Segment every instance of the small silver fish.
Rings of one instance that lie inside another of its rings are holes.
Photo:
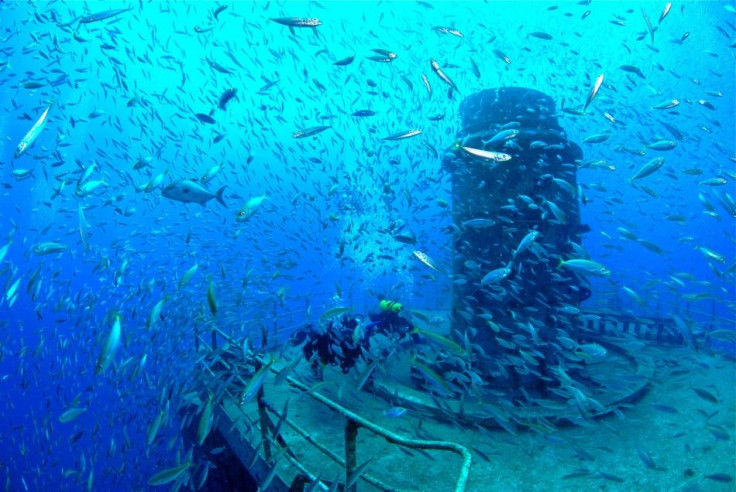
[[[390,141],[400,140],[413,137],[418,135],[422,133],[422,131],[417,129],[413,129],[407,131],[395,133],[386,137],[381,140]]]
[[[481,280],[481,286],[484,286],[497,283],[506,278],[511,274],[511,270],[507,267],[503,267],[491,271],[484,276]]]
[[[479,229],[485,228],[493,226],[496,222],[492,219],[480,218],[476,218],[474,219],[470,219],[463,222],[461,224],[464,228],[468,228]]]
[[[330,126],[317,126],[299,130],[292,134],[293,138],[303,138],[315,135],[324,131],[332,127]]]
[[[391,418],[397,418],[402,416],[407,413],[407,409],[402,407],[392,407],[392,408],[384,411],[383,414],[388,417]]]
[[[444,275],[445,273],[435,265],[433,260],[427,255],[421,251],[415,250],[413,253],[414,256],[427,266],[432,269]]]
[[[14,158],[19,158],[34,142],[45,126],[48,116],[50,110],[53,105],[52,101],[36,122],[19,143],[14,153]]]
[[[511,156],[506,153],[473,148],[467,147],[462,146],[461,149],[468,154],[479,158],[491,161],[498,162],[506,162],[511,160]]]
[[[453,81],[444,73],[436,61],[433,58],[431,61],[431,67],[434,72],[438,75],[438,77],[455,90],[459,92],[457,87]]]
[[[583,108],[583,112],[584,112],[596,96],[601,86],[604,79],[604,74],[600,74],[597,78],[594,84],[589,93],[586,101]]]

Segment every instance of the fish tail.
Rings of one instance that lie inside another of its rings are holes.
[[[222,186],[216,193],[216,198],[223,206],[227,207],[226,203],[224,202],[223,195],[226,186]]]

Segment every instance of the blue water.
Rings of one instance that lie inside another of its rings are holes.
[[[9,245],[0,269],[0,478],[10,490],[142,489],[155,472],[174,465],[187,453],[174,409],[192,381],[195,330],[214,323],[228,333],[260,343],[262,328],[269,329],[274,348],[295,328],[333,306],[348,305],[363,313],[374,308],[378,296],[395,298],[414,309],[449,309],[451,281],[417,261],[412,252],[420,249],[441,265],[451,264],[451,177],[441,166],[442,151],[454,144],[459,127],[458,105],[465,96],[489,87],[522,86],[545,92],[558,102],[560,122],[570,139],[582,146],[585,164],[605,159],[613,170],[582,166],[577,176],[587,203],[581,206],[582,222],[591,226],[582,243],[592,258],[611,269],[611,278],[595,280],[590,306],[651,315],[679,315],[715,329],[734,329],[734,209],[720,203],[736,198],[734,91],[736,19],[732,2],[677,2],[659,24],[664,2],[383,2],[132,3],[60,2],[0,3],[0,126],[4,135],[0,157],[0,247]],[[164,199],[161,188],[179,179],[200,178],[219,162],[225,165],[205,186],[212,192],[225,185],[225,208],[213,199],[203,206]],[[122,341],[111,367],[97,376],[96,363],[116,313],[121,317]],[[16,146],[53,100],[47,124],[30,149],[15,159]],[[666,158],[663,168],[632,186],[628,178],[656,155]],[[171,411],[154,442],[146,446],[146,430],[170,399]],[[236,222],[236,214],[251,197],[267,196],[247,223]],[[318,17],[320,26],[288,28],[269,18]],[[563,109],[581,109],[598,74],[605,74],[603,85],[583,116]],[[85,182],[105,181],[86,197],[75,196],[83,171],[95,165]],[[67,246],[62,253],[38,256],[33,247],[48,240]],[[453,94],[429,66],[435,59],[459,89]],[[660,254],[620,235],[621,226],[662,249]],[[71,406],[88,408],[77,420],[61,424],[58,417]],[[376,48],[397,54],[388,64],[367,59]],[[381,138],[415,128],[421,135],[392,143]],[[84,16],[117,8],[130,9],[94,23]],[[389,231],[413,232],[416,246],[396,242]],[[80,233],[79,206],[87,220],[89,251],[85,251]],[[323,125],[331,127],[312,137],[295,139],[294,132]],[[643,148],[662,138],[678,144],[666,152]],[[216,108],[221,94],[232,87],[238,94],[223,110]],[[182,275],[196,263],[199,268],[185,288],[177,288]],[[219,309],[214,317],[206,298],[211,280]],[[588,144],[582,140],[598,132],[611,134],[604,143]],[[149,323],[150,311],[164,298],[161,316]],[[667,111],[652,107],[675,98],[680,104]],[[438,25],[457,29],[462,36],[432,30]],[[376,112],[368,118],[350,116],[363,108]],[[32,170],[31,177],[17,180],[12,171]],[[652,43],[642,11],[656,29]],[[434,91],[430,99],[420,74],[426,75]],[[339,67],[333,63],[353,54],[353,63]],[[620,68],[622,64],[637,67],[644,77]],[[136,171],[134,163],[147,157],[150,164]],[[211,115],[215,123],[203,123],[196,114]],[[663,123],[683,134],[678,141]],[[621,151],[646,149],[646,156]],[[19,278],[16,296],[7,294]],[[624,285],[643,299],[638,304]],[[719,177],[725,184],[702,183]],[[529,34],[547,32],[551,40]]]

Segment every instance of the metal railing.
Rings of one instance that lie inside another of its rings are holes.
[[[359,429],[363,428],[392,444],[412,449],[447,451],[457,454],[463,459],[454,488],[454,492],[464,492],[467,482],[472,460],[471,452],[463,445],[447,441],[410,439],[397,434],[374,423],[325,396],[311,389],[291,376],[287,376],[285,380],[289,385],[303,392],[321,404],[342,415],[345,419],[344,431],[345,435],[345,450],[342,458],[317,441],[306,431],[300,427],[290,418],[284,418],[284,422],[311,445],[345,469],[345,485],[352,479],[352,484],[344,490],[348,492],[356,492],[358,478],[352,476],[357,471],[357,437]],[[260,428],[264,454],[267,460],[271,459],[272,454],[270,446],[271,442],[285,449],[286,445],[281,434],[269,436],[268,431],[275,431],[276,427],[268,416],[268,412],[278,415],[278,411],[265,400],[265,388],[261,386],[256,399],[259,415],[258,421]],[[233,347],[239,346],[231,337],[216,326],[211,326],[212,353],[217,353],[216,339],[218,335],[223,338]],[[294,466],[311,481],[318,480],[317,476],[312,473],[294,456],[289,453],[282,453],[288,460]],[[395,488],[368,474],[361,474],[359,478],[384,491],[395,491]],[[232,367],[220,356],[218,361],[228,369]],[[248,382],[238,375],[234,377],[245,386]],[[270,367],[271,373],[278,374],[277,369]],[[245,418],[249,420],[243,409],[238,407]],[[256,358],[257,364],[265,364],[262,360]],[[250,421],[250,425],[255,425],[256,421]]]
[[[626,314],[606,312],[584,311],[582,315],[582,329],[589,333],[601,336],[617,336],[630,335],[639,339],[656,341],[660,343],[667,343],[681,345],[686,343],[684,336],[679,330],[674,319],[648,316],[635,316]]]

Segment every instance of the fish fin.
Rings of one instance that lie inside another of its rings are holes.
[[[223,199],[223,193],[226,187],[227,186],[222,186],[216,193],[216,198],[222,205],[226,207],[227,206]]]
[[[289,26],[289,30],[291,34],[291,35],[295,35],[295,32],[293,26]]]

